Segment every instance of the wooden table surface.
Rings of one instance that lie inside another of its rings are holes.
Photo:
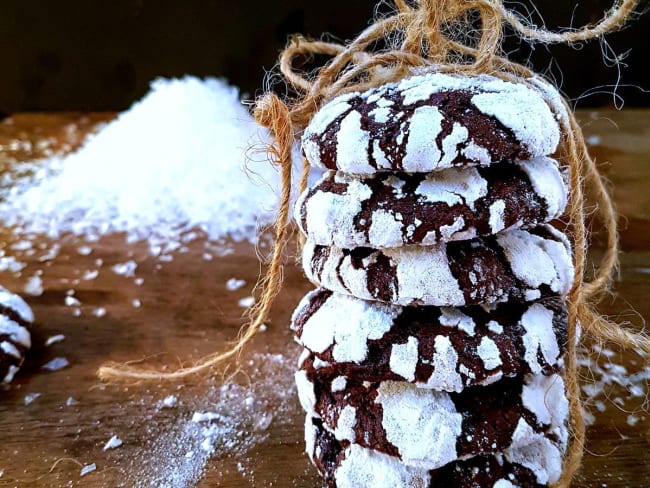
[[[91,486],[114,487],[256,486],[301,487],[321,486],[303,451],[303,418],[291,379],[298,352],[287,326],[291,310],[310,287],[293,261],[287,265],[285,286],[267,327],[244,352],[239,370],[224,378],[196,379],[179,384],[102,385],[95,377],[96,368],[107,360],[127,361],[148,356],[151,364],[181,364],[221,348],[236,335],[245,310],[238,301],[250,295],[260,269],[254,247],[246,243],[207,246],[200,238],[163,259],[151,256],[144,244],[126,244],[122,235],[107,236],[87,248],[84,242],[69,235],[55,241],[40,236],[31,251],[20,248],[20,237],[5,231],[3,253],[27,264],[23,270],[0,272],[0,284],[20,293],[31,276],[41,276],[44,292],[37,296],[23,295],[35,311],[34,347],[23,370],[12,385],[0,391],[0,486]],[[616,297],[603,303],[605,312],[639,326],[650,313],[650,182],[650,111],[629,110],[580,113],[591,150],[612,182],[615,200],[622,215],[622,262]],[[647,367],[638,355],[605,349],[598,356],[596,373],[583,370],[595,423],[589,428],[587,451],[576,487],[650,487],[650,418],[641,410],[648,388]],[[20,114],[0,124],[0,169],[11,172],[19,162],[75,148],[97,123],[111,119],[111,114]],[[70,365],[58,371],[46,371],[41,367],[56,356],[66,358]],[[138,265],[133,275],[116,273],[112,266],[132,260]],[[246,281],[241,288],[231,291],[225,286],[230,277]],[[105,443],[114,435],[124,442],[120,447],[104,450]],[[47,337],[64,334],[64,341],[45,346]],[[96,470],[80,477],[81,467],[95,463]],[[605,386],[602,392],[588,385],[591,377]],[[66,305],[66,296],[72,294],[81,303]],[[56,256],[47,255],[54,244],[61,246]],[[213,412],[211,422],[194,414]]]

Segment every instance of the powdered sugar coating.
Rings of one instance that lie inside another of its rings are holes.
[[[309,412],[313,412],[315,408],[316,398],[312,383],[308,380],[307,374],[302,368],[296,372],[294,376],[297,388],[298,396],[301,405],[304,411]]]
[[[529,289],[534,290],[543,285],[548,285],[555,293],[568,293],[568,288],[573,279],[573,266],[562,266],[562,262],[570,259],[570,244],[567,237],[563,234],[549,226],[548,231],[554,238],[547,238],[539,236],[517,229],[499,234],[496,239],[503,250],[513,272]]]
[[[32,311],[28,304],[18,295],[0,286],[0,307],[13,310],[21,320],[30,323],[34,322],[34,316]]]
[[[534,473],[538,483],[545,485],[553,484],[559,479],[562,472],[563,454],[563,450],[548,439],[540,439],[533,443],[509,451],[505,453],[505,457],[509,462],[519,464],[529,469]]]
[[[321,108],[307,127],[302,138],[303,153],[312,166],[358,174],[366,174],[384,170],[412,172],[428,172],[455,166],[487,165],[497,161],[520,159],[524,160],[553,153],[559,141],[559,128],[554,116],[540,92],[532,87],[508,82],[487,75],[466,76],[437,73],[425,73],[363,92],[343,95],[332,100]]]
[[[306,363],[307,377],[312,381],[316,399],[314,410],[306,413],[322,419],[324,427],[340,441],[352,443],[397,457],[406,465],[431,470],[458,459],[466,459],[478,455],[497,453],[547,439],[553,444],[564,448],[566,441],[568,412],[563,383],[558,375],[537,377],[533,375],[525,377],[500,382],[490,386],[471,388],[459,393],[449,393],[419,388],[405,382],[364,383],[348,377],[346,391],[332,392],[327,379],[323,378]],[[552,392],[547,389],[556,386]]]
[[[555,85],[546,80],[539,75],[535,75],[527,79],[528,83],[543,96],[547,104],[551,109],[558,122],[565,127],[569,127],[570,123],[569,110],[563,97],[558,91]]]
[[[418,338],[410,336],[405,344],[393,344],[391,350],[389,365],[390,370],[396,374],[403,377],[407,381],[411,382],[415,381],[415,374],[419,358],[418,345]]]
[[[22,364],[26,352],[31,346],[31,338],[28,328],[34,319],[31,309],[21,297],[0,286],[0,383],[10,383]]]
[[[408,381],[421,388],[458,392],[469,386],[490,384],[504,377],[512,377],[530,373],[550,375],[560,369],[565,348],[567,317],[564,301],[554,298],[535,303],[505,303],[489,311],[481,307],[453,308],[423,307],[402,307],[367,301],[321,289],[308,293],[294,313],[291,326],[296,332],[296,341],[328,365],[319,368],[319,375],[331,377],[349,376],[364,381]],[[367,323],[373,323],[373,335],[369,336]],[[339,351],[355,351],[354,355],[343,356]]]
[[[512,228],[527,227],[555,219],[563,213],[567,202],[567,187],[557,162],[550,158],[542,157],[529,161],[514,163],[502,163],[483,168],[450,169],[428,174],[380,173],[369,177],[355,176],[339,172],[327,172],[315,186],[308,189],[299,197],[294,214],[301,231],[318,244],[346,248],[363,247],[384,248],[415,244],[434,245],[441,241],[463,240]]]
[[[300,339],[314,352],[321,353],[331,347],[331,360],[338,362],[363,362],[367,357],[366,341],[380,338],[391,328],[394,318],[399,314],[399,308],[387,306],[376,306],[371,303],[362,301],[346,302],[345,313],[345,320],[355,324],[354,328],[345,327],[341,320],[341,310],[336,300],[327,301],[310,317],[321,326],[304,329]],[[291,322],[296,322],[298,313],[308,305],[312,297],[309,293],[299,304]]]
[[[520,300],[530,301],[551,294],[565,295],[569,291],[573,278],[573,266],[570,246],[567,237],[546,224],[529,230],[513,229],[491,236],[464,241],[451,242],[429,247],[415,246],[381,249],[362,248],[348,249],[318,245],[308,239],[303,249],[303,267],[308,278],[327,289],[368,300],[377,300],[402,305],[460,306]]]
[[[388,442],[397,447],[401,459],[406,465],[431,469],[435,469],[457,459],[456,444],[457,437],[462,434],[462,415],[457,410],[449,395],[445,393],[414,388],[409,384],[402,382],[383,382],[378,387],[375,402],[382,406],[382,425]],[[336,437],[354,442],[356,437],[342,438]]]
[[[430,471],[425,469],[406,466],[394,457],[354,444],[343,446],[331,433],[324,429],[320,421],[307,415],[305,427],[306,450],[310,458],[324,478],[326,485],[331,488],[355,488],[370,487],[375,488],[454,487],[509,488],[523,486],[530,488],[542,488],[558,480],[556,467],[562,460],[562,451],[547,442],[541,441],[523,449],[515,448],[493,456],[478,456],[467,460],[452,462],[439,469]],[[530,452],[539,452],[537,457],[530,456]],[[519,464],[514,460],[521,461],[526,464]]]

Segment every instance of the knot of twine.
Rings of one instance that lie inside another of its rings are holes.
[[[210,372],[225,361],[237,356],[267,320],[273,301],[282,288],[283,256],[291,232],[290,211],[290,196],[292,188],[292,148],[297,137],[323,103],[336,96],[353,91],[361,91],[411,75],[416,69],[458,73],[469,75],[488,74],[538,90],[558,117],[563,135],[557,157],[569,170],[570,197],[568,209],[569,226],[573,234],[575,270],[573,285],[568,297],[569,318],[567,351],[565,358],[567,395],[569,399],[571,438],[561,477],[555,486],[568,486],[581,463],[585,437],[585,431],[576,359],[580,327],[584,338],[601,342],[607,341],[650,355],[650,341],[607,320],[595,311],[594,303],[607,291],[618,262],[618,243],[616,215],[604,181],[588,151],[578,123],[566,100],[553,96],[547,83],[526,67],[511,61],[501,55],[504,25],[508,24],[520,38],[532,42],[569,44],[596,38],[623,26],[633,14],[639,0],[623,0],[615,4],[597,24],[559,32],[552,32],[532,25],[518,14],[505,8],[501,0],[394,0],[396,9],[392,15],[378,19],[346,45],[294,37],[280,56],[279,69],[297,97],[283,101],[270,92],[256,102],[255,119],[270,130],[275,140],[268,149],[270,160],[281,168],[282,186],[278,215],[274,225],[274,245],[267,271],[259,283],[261,298],[252,310],[249,323],[243,327],[238,339],[229,349],[203,358],[194,365],[169,373],[121,365],[110,365],[100,368],[98,375],[105,380],[176,380],[198,373]],[[607,235],[605,252],[590,281],[584,280],[588,235],[585,222],[585,206],[595,204],[595,215],[602,222]],[[330,60],[314,72],[303,72],[296,66],[316,56],[327,56]],[[309,173],[309,166],[305,160],[298,190],[304,191]]]

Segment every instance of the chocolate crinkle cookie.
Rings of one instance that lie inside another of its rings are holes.
[[[22,364],[27,350],[31,347],[31,337],[28,329],[34,319],[32,310],[20,296],[10,292],[4,288],[0,286],[0,383],[10,383]]]
[[[519,300],[530,301],[552,295],[567,295],[573,280],[573,268],[570,244],[566,236],[549,225],[542,225],[529,230],[513,229],[491,236],[447,243],[429,247],[415,246],[382,249],[360,248],[347,249],[318,245],[308,239],[303,249],[303,268],[308,278],[324,288],[368,300],[376,300],[402,305],[464,306]]]
[[[565,303],[558,296],[530,303],[510,302],[490,307],[477,306],[460,308],[444,307],[404,307],[359,299],[320,288],[307,294],[294,313],[291,323],[298,342],[314,355],[318,376],[332,379],[342,375],[364,381],[406,381],[419,387],[458,393],[468,386],[491,384],[505,377],[521,376],[529,373],[551,375],[562,368],[567,336],[567,312]]]
[[[529,161],[499,163],[485,168],[449,169],[428,174],[382,173],[363,177],[340,172],[327,172],[317,184],[302,193],[296,205],[296,220],[303,233],[318,245],[332,245],[343,248],[366,247],[376,248],[397,247],[416,244],[433,245],[441,242],[463,240],[497,233],[506,229],[532,226],[557,218],[565,211],[568,187],[555,159],[540,157]]]
[[[567,438],[568,403],[562,376],[527,375],[524,379],[506,379],[492,385],[469,388],[460,393],[451,393],[419,388],[406,382],[366,382],[346,377],[322,378],[314,365],[313,357],[303,358],[301,369],[295,374],[298,393],[303,409],[312,416],[322,419],[323,425],[340,441],[345,441],[398,458],[405,465],[429,470],[439,468],[453,461],[467,459],[478,455],[493,454],[547,440],[561,450],[565,449]]]
[[[543,488],[559,479],[562,463],[562,451],[546,440],[519,448],[514,448],[498,454],[477,456],[466,460],[455,461],[435,470],[406,466],[396,458],[346,441],[339,441],[323,424],[322,420],[307,414],[305,428],[306,452],[329,488],[357,488],[362,487],[385,488],[427,488],[450,487],[475,488]]]
[[[456,166],[486,165],[505,160],[524,160],[551,154],[556,150],[560,135],[558,122],[539,92],[526,86],[505,81],[488,75],[470,76],[436,73],[426,73],[365,91],[345,94],[335,98],[320,108],[307,127],[302,138],[302,148],[305,156],[312,166],[358,174],[370,174],[379,171],[428,172]]]

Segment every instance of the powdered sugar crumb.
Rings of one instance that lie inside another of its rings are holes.
[[[65,335],[62,334],[58,334],[53,336],[48,337],[45,343],[45,346],[48,347],[54,344],[62,341],[65,340]]]
[[[175,408],[178,403],[178,398],[174,395],[169,395],[163,399],[160,403],[161,408]]]
[[[118,437],[114,434],[106,443],[103,448],[103,452],[108,450],[117,448],[123,445],[123,441]]]
[[[119,263],[112,266],[111,269],[115,274],[121,275],[127,277],[131,277],[135,276],[135,272],[137,268],[137,264],[134,260],[130,260],[123,263]]]
[[[246,281],[242,279],[238,279],[233,277],[233,278],[228,279],[226,283],[226,289],[229,291],[235,291],[239,289],[245,285]]]
[[[24,405],[26,406],[31,404],[43,394],[37,392],[35,393],[29,393],[24,396],[23,401]]]
[[[255,298],[252,296],[248,296],[238,300],[238,305],[243,308],[249,308],[253,306],[255,302]]]
[[[48,362],[42,366],[42,370],[43,369],[50,371],[57,371],[66,367],[69,365],[69,361],[63,357],[56,357]]]
[[[22,290],[27,294],[33,296],[39,296],[43,294],[44,289],[42,280],[40,276],[34,274],[34,276],[29,277]]]
[[[83,466],[81,470],[80,471],[80,477],[82,477],[95,471],[96,471],[97,468],[95,463],[91,463],[91,464]]]

